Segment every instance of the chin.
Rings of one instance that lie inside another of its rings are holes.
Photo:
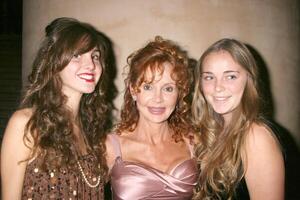
[[[154,123],[157,123],[158,124],[167,122],[167,119],[163,118],[157,119],[158,118],[154,119],[156,118],[151,118],[151,120],[148,120]]]
[[[84,94],[89,94],[95,91],[95,90],[94,86],[93,88],[87,88],[82,91]]]
[[[221,115],[226,114],[232,111],[229,110],[227,109],[215,109],[214,107],[214,110],[216,113]]]

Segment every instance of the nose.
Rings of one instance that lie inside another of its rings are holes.
[[[155,102],[159,103],[160,102],[161,102],[163,98],[162,95],[162,91],[160,89],[156,89],[155,91],[155,95],[154,98]]]
[[[215,90],[218,92],[225,90],[224,89],[224,85],[222,80],[216,80],[215,86]]]
[[[95,64],[93,60],[90,56],[86,55],[84,58],[83,60],[82,58],[82,67],[83,65],[86,69],[93,70],[95,69]]]

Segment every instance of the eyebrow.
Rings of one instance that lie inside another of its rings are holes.
[[[100,50],[99,49],[95,49],[91,52],[94,53],[100,53]]]
[[[225,74],[230,73],[241,73],[239,71],[229,70],[222,73],[227,73]],[[201,74],[214,74],[211,72],[201,72]]]
[[[235,70],[229,70],[227,71],[223,72],[225,73],[241,73],[239,71]]]

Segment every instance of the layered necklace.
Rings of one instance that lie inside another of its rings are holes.
[[[95,188],[98,187],[101,181],[101,176],[100,174],[97,178],[93,178],[91,179],[95,182],[94,184],[89,181],[79,161],[80,160],[77,160],[77,164],[79,168],[79,170],[85,183],[91,188]],[[77,128],[75,125],[74,129],[76,130],[77,129],[80,133],[80,129],[77,125]],[[83,140],[86,145],[86,141],[84,136],[82,135],[83,136]],[[79,139],[78,140],[79,142]]]
[[[94,188],[98,187],[101,181],[101,177],[100,175],[98,176],[95,184],[91,183],[90,183],[85,174],[81,165],[79,161],[77,161],[77,164],[79,168],[79,172],[80,171],[83,178],[83,179],[88,186],[92,188]]]

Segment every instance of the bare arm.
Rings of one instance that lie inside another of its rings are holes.
[[[284,200],[284,184],[285,180],[284,167],[284,162],[281,150],[277,141],[272,134],[266,127],[257,125],[253,125],[249,134],[246,141],[246,172],[245,176],[246,182],[251,200]]]
[[[7,126],[5,131],[1,149],[1,166],[2,198],[3,200],[7,200],[14,199],[14,200],[21,199],[21,194],[23,185],[23,181],[27,162],[18,163],[23,160],[29,157],[30,152],[30,148],[26,147],[23,141],[24,130],[25,126],[28,121],[30,114],[29,116],[28,110],[21,110],[14,113],[10,119]]]

